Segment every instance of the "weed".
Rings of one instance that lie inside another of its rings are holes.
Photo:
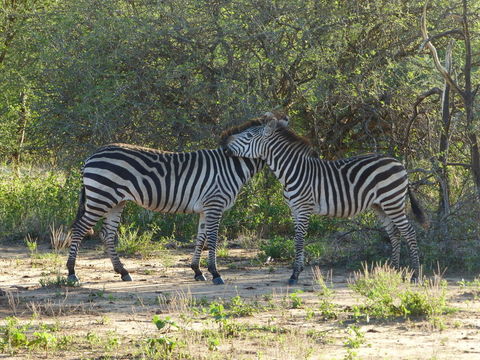
[[[53,287],[51,288],[60,287],[72,287],[79,286],[78,282],[72,281],[63,276],[57,275],[56,278],[42,278],[38,281],[42,287]]]
[[[158,315],[154,315],[152,321],[156,326],[158,330],[162,330],[163,331],[168,332],[172,329],[177,329],[178,325],[172,320],[170,316],[168,316],[164,319],[161,319]]]
[[[215,302],[210,304],[209,311],[210,315],[218,322],[224,321],[227,317],[228,316],[223,305],[223,304]]]
[[[57,252],[66,248],[70,247],[71,237],[71,230],[67,229],[63,226],[56,227],[54,222],[49,227],[50,233],[50,237],[51,247]]]
[[[250,316],[254,313],[259,311],[259,308],[252,305],[246,303],[241,297],[237,295],[231,299],[228,305],[228,315],[231,316],[235,317]]]
[[[50,349],[55,348],[57,345],[57,337],[54,335],[48,332],[42,331],[44,332],[34,332],[33,335],[34,339],[30,341],[29,345],[36,347],[41,348],[46,351]]]
[[[151,256],[156,251],[165,251],[164,244],[165,246],[165,241],[153,241],[153,237],[156,233],[152,230],[149,230],[142,232],[137,228],[129,227],[122,225],[119,227],[118,238],[118,242],[116,249],[121,255],[127,256],[140,255],[145,258]]]
[[[104,315],[101,318],[101,319],[96,320],[96,323],[99,325],[107,325],[111,323],[111,319],[108,316]]]
[[[168,358],[173,352],[178,345],[179,344],[177,340],[164,336],[160,337],[147,339],[145,348],[148,358],[155,359],[161,359]]]
[[[471,281],[466,281],[463,279],[457,283],[461,286],[461,287],[465,289],[469,289],[472,293],[474,299],[477,300],[480,296],[480,277],[479,279],[478,277]]]
[[[27,347],[29,343],[26,332],[29,328],[31,324],[21,325],[18,323],[18,319],[14,317],[9,317],[5,319],[5,325],[0,327],[0,332],[1,336],[0,341],[0,350],[5,351],[17,348]]]
[[[207,342],[208,348],[210,351],[217,350],[219,345],[220,345],[220,339],[217,337],[209,337],[208,339],[207,337]]]
[[[227,247],[225,245],[227,244],[224,242],[223,241],[222,246],[219,246],[216,251],[217,257],[218,258],[228,258],[229,256],[229,251]]]
[[[38,246],[37,242],[38,240],[37,238],[33,238],[30,234],[26,234],[28,235],[24,238],[24,242],[28,249],[31,257],[33,257],[35,253],[36,254]]]
[[[291,308],[295,309],[300,308],[303,306],[303,299],[298,295],[304,292],[301,290],[296,290],[289,295],[291,303]]]
[[[385,318],[398,316],[411,317],[424,316],[428,318],[440,315],[449,310],[446,301],[446,282],[436,275],[433,280],[425,279],[419,284],[413,284],[404,280],[404,274],[386,265],[377,266],[369,269],[365,264],[362,272],[355,273],[355,280],[349,285],[353,290],[366,298],[367,302],[365,306],[360,306],[355,308],[356,316],[360,317],[364,315],[368,321],[369,317]],[[407,274],[406,278],[410,278],[411,274]]]
[[[354,325],[350,325],[347,329],[349,336],[344,343],[344,347],[347,348],[347,355],[343,358],[346,360],[351,360],[358,358],[357,352],[353,349],[358,349],[361,345],[365,343],[365,338],[364,334],[359,327]]]

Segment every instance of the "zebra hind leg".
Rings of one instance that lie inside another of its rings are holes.
[[[390,262],[393,267],[398,270],[400,269],[400,257],[401,243],[400,232],[393,222],[380,207],[373,207],[374,210],[378,217],[381,224],[384,228],[388,236],[391,243],[392,249],[391,257]]]
[[[115,272],[120,274],[123,281],[133,281],[129,273],[125,268],[120,259],[115,249],[115,245],[117,233],[117,231],[120,221],[121,216],[125,203],[122,202],[110,210],[103,223],[102,229],[100,234],[102,238],[108,254],[110,258]]]
[[[404,212],[397,212],[393,211],[390,215],[388,210],[384,209],[385,213],[393,223],[398,230],[402,237],[404,237],[407,243],[411,264],[413,270],[413,274],[411,280],[415,282],[418,281],[419,276],[420,272],[420,265],[418,249],[415,231],[413,227],[409,222]]]
[[[192,255],[191,267],[195,274],[193,278],[197,281],[206,281],[205,277],[200,269],[200,264],[199,266],[200,261],[201,253],[204,247],[206,240],[206,230],[205,217],[204,213],[201,213],[200,216],[198,228],[197,239],[193,256]]]
[[[75,220],[75,221],[72,227],[72,238],[70,247],[69,252],[69,256],[66,264],[68,271],[68,276],[67,278],[68,282],[76,283],[80,281],[79,280],[75,273],[75,267],[76,259],[78,252],[80,244],[86,234],[91,231],[92,228],[102,216],[91,214],[87,217],[84,212]]]

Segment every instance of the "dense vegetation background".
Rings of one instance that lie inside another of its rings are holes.
[[[47,242],[51,226],[70,225],[76,211],[80,163],[94,148],[109,142],[129,142],[176,152],[215,147],[221,130],[278,107],[288,110],[294,130],[306,136],[324,158],[333,159],[359,153],[376,151],[390,154],[404,161],[421,200],[430,215],[432,225],[429,230],[418,229],[423,263],[428,267],[440,266],[465,271],[480,270],[479,206],[480,172],[477,141],[480,112],[475,98],[479,82],[479,1],[432,1],[427,8],[426,27],[447,76],[440,74],[420,30],[424,1],[409,0],[328,1],[324,0],[219,0],[209,1],[187,0],[1,0],[0,23],[0,241],[16,241],[28,236]],[[267,171],[247,185],[234,208],[223,218],[221,236],[229,242],[239,238],[255,239],[248,246],[259,246],[266,255],[288,259],[293,251],[291,218],[275,179]],[[306,243],[310,261],[355,266],[361,261],[386,259],[390,244],[370,213],[352,220],[313,218]],[[149,233],[154,241],[167,240],[177,243],[192,243],[197,223],[192,215],[165,216],[130,206],[125,213],[123,232]]]

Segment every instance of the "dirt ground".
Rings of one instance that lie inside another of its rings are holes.
[[[459,285],[460,278],[445,278],[448,282],[448,304],[457,310],[441,317],[440,326],[426,319],[406,320],[402,318],[385,320],[356,321],[349,315],[350,309],[363,301],[347,286],[350,274],[341,269],[334,269],[331,278],[333,293],[328,301],[334,304],[337,314],[329,320],[320,315],[319,308],[321,301],[311,268],[307,267],[301,277],[299,285],[292,288],[285,286],[291,271],[286,263],[262,265],[252,261],[254,254],[245,250],[229,249],[228,255],[219,260],[219,267],[226,284],[218,287],[208,282],[195,282],[189,266],[190,250],[176,250],[146,259],[136,258],[122,258],[132,275],[133,282],[122,282],[119,276],[113,273],[109,259],[98,249],[82,249],[77,260],[77,274],[82,282],[80,287],[55,286],[54,281],[58,274],[66,276],[65,255],[55,256],[39,249],[39,255],[32,257],[24,247],[0,246],[0,330],[5,326],[7,317],[15,316],[21,324],[30,324],[27,336],[34,337],[33,332],[45,328],[46,324],[55,324],[55,336],[70,336],[70,341],[64,348],[58,345],[5,347],[0,358],[11,359],[108,359],[154,358],[191,359],[455,359],[480,359],[480,308],[479,289]],[[239,295],[243,303],[260,308],[245,315],[229,319],[227,324],[215,319],[211,304],[227,302]],[[177,346],[173,349],[152,350],[153,343],[148,340],[163,337],[176,340]],[[175,324],[159,330],[151,320],[156,315],[165,320],[169,316]]]

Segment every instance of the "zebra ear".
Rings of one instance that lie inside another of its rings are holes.
[[[269,121],[265,126],[263,132],[263,136],[266,137],[272,135],[276,128],[279,122],[278,120],[274,118],[274,119]]]
[[[288,127],[289,123],[289,118],[290,117],[286,116],[285,117],[279,120],[278,122],[280,126],[284,127]]]

